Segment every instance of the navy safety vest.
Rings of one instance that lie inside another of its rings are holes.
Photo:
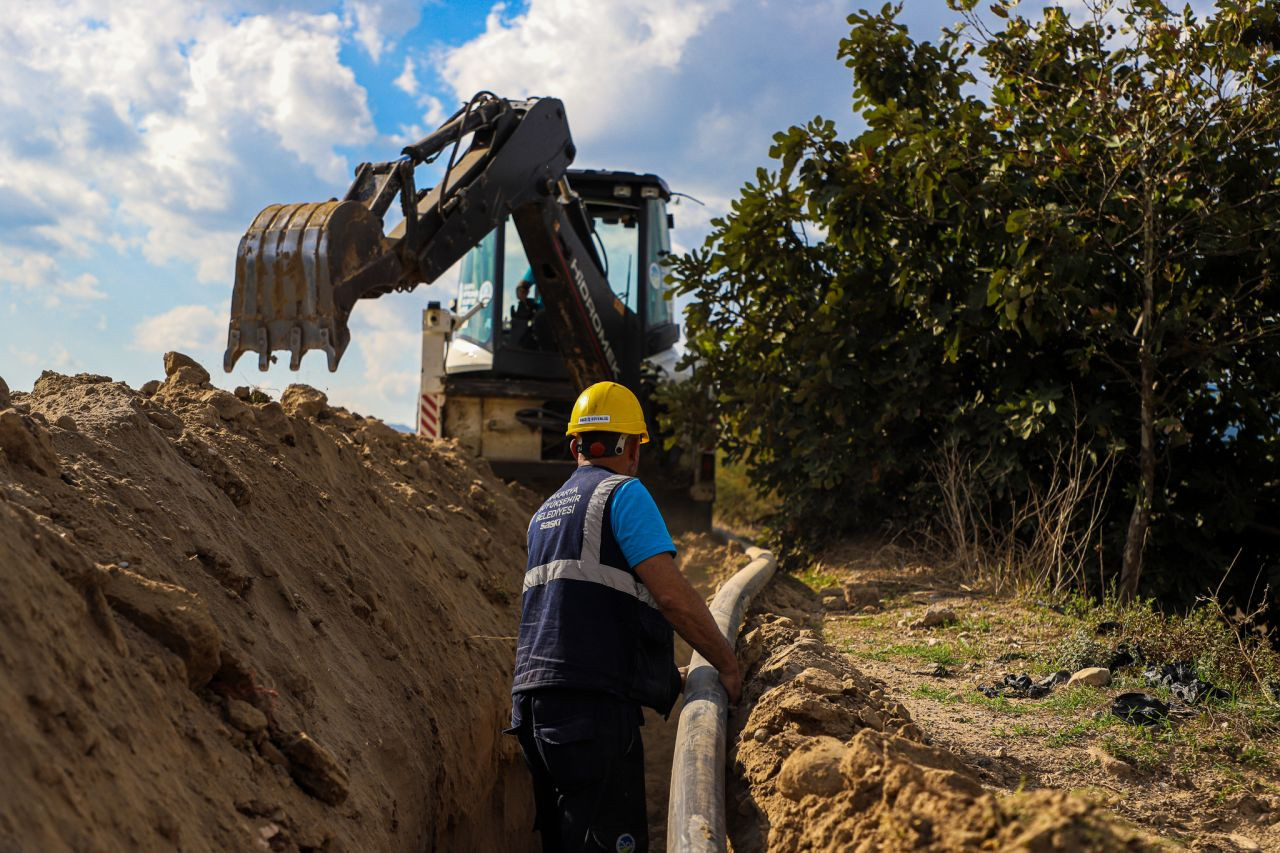
[[[529,527],[528,554],[512,694],[549,687],[597,691],[640,703],[668,715],[682,684],[674,660],[673,630],[623,553],[612,531],[610,507],[614,489],[631,478],[597,466],[582,466],[535,513]]]

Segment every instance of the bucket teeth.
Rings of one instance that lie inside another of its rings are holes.
[[[243,352],[257,352],[259,369],[265,371],[273,360],[272,351],[288,351],[291,370],[299,369],[303,354],[311,350],[325,351],[329,370],[335,371],[351,337],[346,323],[355,298],[338,290],[349,278],[392,251],[382,232],[380,219],[356,201],[271,205],[259,213],[239,243],[224,369],[229,373]],[[398,263],[387,263],[386,270],[398,270]]]

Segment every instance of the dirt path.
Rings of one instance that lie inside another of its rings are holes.
[[[816,586],[830,580],[867,594],[866,612],[843,610],[844,602],[831,598],[819,615],[822,636],[868,676],[882,683],[886,698],[903,703],[931,743],[960,758],[987,788],[1002,792],[1047,789],[1075,790],[1172,844],[1198,850],[1280,850],[1280,769],[1257,732],[1239,731],[1239,711],[1209,707],[1155,732],[1125,723],[1108,713],[1114,694],[1146,687],[1131,670],[1119,670],[1114,685],[1059,687],[1044,699],[987,698],[976,687],[998,683],[1006,673],[1029,673],[1034,679],[1054,670],[1096,626],[1043,604],[981,598],[944,581],[926,566],[910,565],[890,552],[851,548],[824,566]],[[955,622],[931,628],[913,627],[929,609],[953,611]]]

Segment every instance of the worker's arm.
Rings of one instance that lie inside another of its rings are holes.
[[[731,704],[737,704],[741,693],[741,678],[734,650],[721,634],[707,606],[689,582],[679,571],[671,554],[665,552],[654,555],[635,566],[635,570],[648,589],[662,613],[679,635],[716,668]]]

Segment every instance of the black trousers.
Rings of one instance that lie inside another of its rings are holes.
[[[534,827],[541,833],[544,853],[573,853],[603,851],[610,853],[644,853],[649,849],[644,784],[644,762],[640,726],[643,719],[638,705],[596,692],[547,689],[515,695],[511,734],[517,735],[532,775],[537,815]]]

